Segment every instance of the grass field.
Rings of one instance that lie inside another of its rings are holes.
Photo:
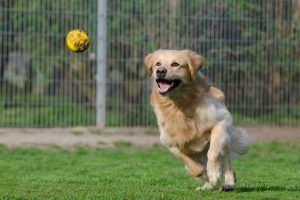
[[[234,161],[234,165],[237,173],[238,187],[236,191],[226,193],[218,191],[194,191],[202,182],[193,178],[186,173],[182,164],[163,148],[157,147],[150,150],[133,150],[125,146],[112,150],[79,148],[71,150],[65,150],[56,148],[46,149],[23,148],[10,149],[0,146],[0,199],[7,199],[300,199],[300,146],[295,144],[281,143],[264,143],[253,146],[249,154]]]
[[[87,105],[76,103],[69,97],[63,96],[50,96],[15,95],[8,97],[0,96],[0,127],[44,127],[67,126],[94,126],[96,123],[96,111],[95,106]],[[117,107],[115,111],[112,105],[121,105],[124,103],[117,100],[109,100],[108,105],[113,108],[107,109],[107,117],[106,126],[143,126],[156,125],[156,118],[149,102],[142,106],[134,107]],[[244,125],[266,125],[270,124],[281,125],[300,125],[300,106],[295,106],[291,109],[287,109],[286,107],[278,106],[273,112],[257,116],[249,116],[240,113],[232,112],[235,124]]]

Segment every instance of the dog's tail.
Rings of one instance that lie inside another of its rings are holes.
[[[233,128],[231,133],[232,137],[231,145],[231,157],[233,157],[234,158],[244,154],[249,150],[251,144],[251,140],[249,136],[245,130],[241,129],[237,129]]]

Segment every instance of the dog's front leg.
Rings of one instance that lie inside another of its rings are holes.
[[[176,147],[170,147],[170,152],[174,154],[177,157],[183,162],[184,162],[186,166],[192,175],[196,177],[200,177],[202,176],[204,172],[204,168],[200,165],[201,164],[194,161],[194,160],[187,155],[181,151]]]
[[[230,138],[228,134],[228,128],[231,124],[231,120],[224,120],[220,122],[212,129],[211,135],[210,146],[207,155],[208,160],[207,165],[207,172],[208,180],[201,189],[210,189],[215,188],[218,184],[222,171],[222,161],[224,157],[225,153],[225,149],[227,145],[229,142]]]

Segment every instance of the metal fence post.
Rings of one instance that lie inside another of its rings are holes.
[[[97,72],[96,79],[97,83],[96,108],[96,125],[101,128],[105,128],[106,114],[106,63],[107,65],[106,58],[106,49],[107,45],[106,40],[107,32],[106,34],[107,28],[107,0],[98,0],[97,28]]]

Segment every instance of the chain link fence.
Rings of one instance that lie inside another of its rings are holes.
[[[44,127],[67,126],[96,126],[97,111],[97,83],[96,74],[103,73],[97,69],[97,48],[99,31],[107,30],[106,103],[106,126],[151,126],[157,123],[149,103],[150,83],[145,74],[143,63],[144,55],[158,48],[177,49],[191,49],[203,55],[206,59],[206,65],[203,71],[226,95],[226,103],[238,124],[271,124],[294,125],[300,124],[300,0],[294,0],[138,0],[117,0],[107,1],[107,28],[97,26],[99,17],[97,7],[100,0],[8,0],[0,0],[0,127]],[[80,54],[70,53],[65,46],[65,37],[70,29],[80,28],[88,32],[92,42],[88,50]]]

